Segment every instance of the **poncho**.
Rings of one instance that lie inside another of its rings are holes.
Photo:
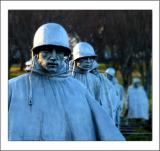
[[[101,104],[102,103],[101,100],[101,88],[100,81],[96,76],[92,74],[88,71],[82,71],[82,70],[78,68],[74,68],[72,72],[72,76],[76,79],[83,83],[89,91],[94,98]]]
[[[92,96],[84,86],[77,80],[62,71],[58,74],[52,75],[44,73],[42,69],[36,64],[32,73],[22,75],[13,79],[9,80],[9,101],[8,105],[9,111],[8,116],[9,114],[9,140],[34,140],[38,141],[51,140],[125,140],[125,139],[118,129],[115,127],[110,117],[107,116],[104,111],[96,100]]]
[[[147,97],[146,93],[143,87],[141,86],[140,86],[136,88],[132,85],[130,87],[129,85],[128,92],[127,100],[128,102],[128,118],[140,118],[148,120],[149,116],[149,101]]]
[[[109,82],[105,76],[103,75],[105,74],[99,73],[96,75],[100,80],[101,88],[101,98],[102,106],[104,109],[113,120],[113,101],[115,100],[112,100],[111,95],[112,91],[110,90],[112,90],[110,86]]]
[[[119,89],[116,84],[112,81],[108,80],[108,79],[107,77],[107,82],[110,89],[110,95],[112,102],[112,111],[113,119],[116,125],[117,123],[118,125],[119,116],[118,118],[119,114],[119,108],[121,103]]]

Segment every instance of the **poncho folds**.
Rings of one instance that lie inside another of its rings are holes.
[[[104,109],[113,120],[113,103],[114,99],[113,101],[111,97],[112,90],[110,84],[111,86],[111,84],[108,79],[103,75],[105,74],[99,73],[98,72],[97,77],[99,77],[101,84],[101,99],[102,97],[101,101],[102,99],[101,103],[102,101],[102,106]]]
[[[74,68],[72,72],[73,72],[72,76],[76,79],[83,83],[86,87],[92,96],[101,104],[102,104],[101,92],[101,88],[100,81],[96,76],[92,74],[88,71],[82,71],[82,70],[78,68]]]
[[[125,139],[120,132],[114,125],[111,119],[105,113],[101,107],[97,102],[90,94],[86,88],[77,80],[63,73],[59,75],[55,75],[49,76],[45,74],[39,69],[34,70],[30,78],[32,82],[29,82],[29,78],[30,74],[25,74],[21,76],[9,80],[9,140],[125,140]]]

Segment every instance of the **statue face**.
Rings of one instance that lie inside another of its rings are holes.
[[[64,53],[63,51],[55,50],[54,48],[50,50],[48,50],[44,48],[44,50],[41,50],[38,55],[38,60],[41,66],[50,73],[58,73],[62,67],[63,65],[63,63],[62,63],[64,59]]]
[[[93,57],[82,57],[84,58],[77,59],[76,62],[76,66],[80,68],[80,69],[87,70],[91,69],[94,59]]]
[[[113,80],[113,76],[112,76],[109,74],[107,74],[107,78],[111,81]]]
[[[139,82],[135,83],[132,85],[136,88],[137,88],[141,85],[140,84]]]

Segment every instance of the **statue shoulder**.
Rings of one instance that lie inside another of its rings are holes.
[[[17,77],[10,79],[9,80],[9,85],[16,83],[20,83],[26,79],[27,79],[27,78],[29,74],[27,73],[25,74],[23,74]]]
[[[86,88],[82,82],[71,76],[70,75],[67,79],[70,85],[71,84],[72,85],[74,89],[79,90],[81,90],[84,91],[82,90],[86,91]]]

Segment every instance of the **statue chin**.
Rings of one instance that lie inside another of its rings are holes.
[[[90,67],[82,67],[82,69],[86,71],[90,70]]]
[[[91,66],[87,66],[89,65],[85,66],[79,66],[80,69],[86,71],[90,70]]]
[[[50,73],[58,73],[59,69],[58,71],[58,67],[50,67],[46,68],[47,72]]]
[[[78,68],[83,71],[87,71],[91,68],[86,68],[82,67],[79,66]]]

